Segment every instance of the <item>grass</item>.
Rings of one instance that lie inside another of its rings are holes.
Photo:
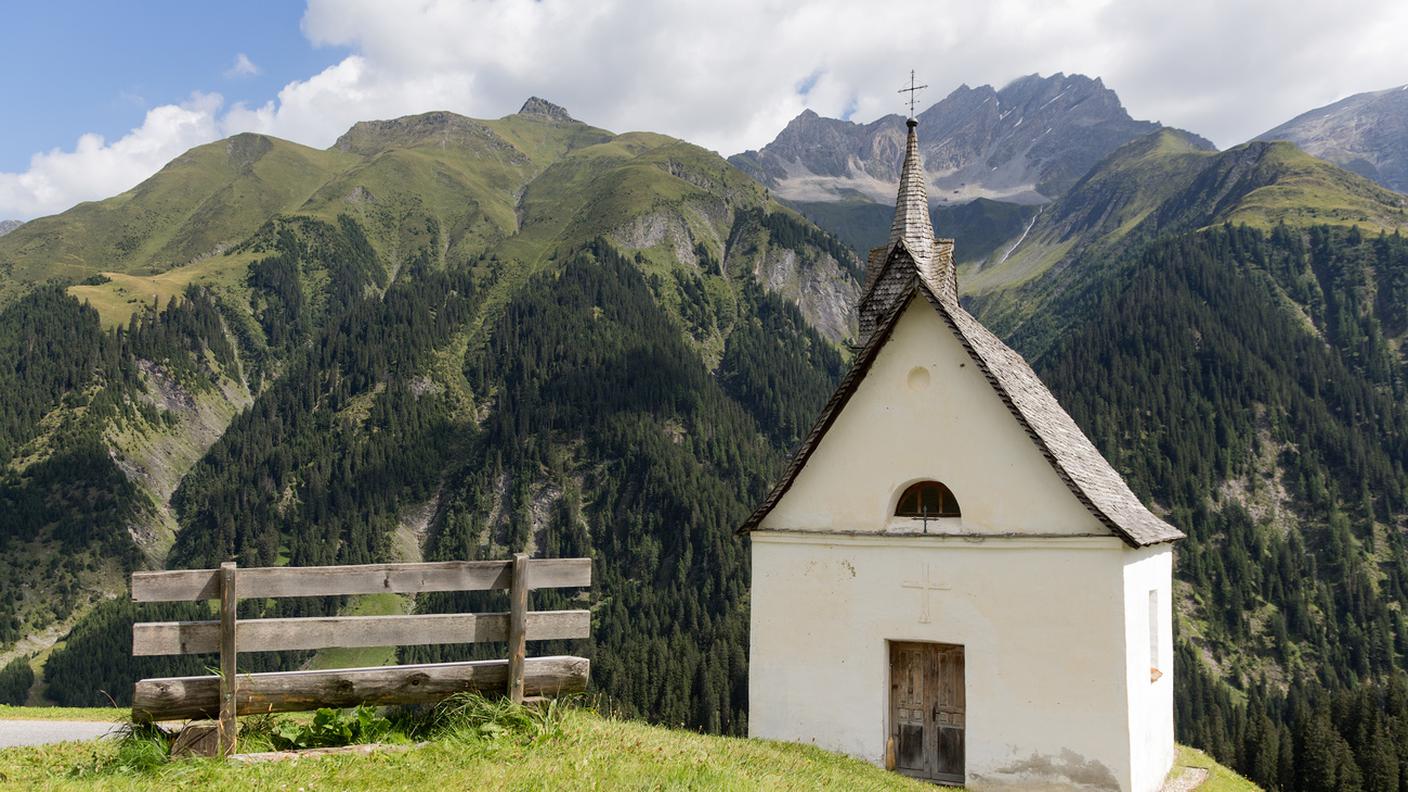
[[[243,281],[249,265],[259,255],[247,252],[233,254],[212,256],[153,275],[130,274],[112,271],[99,273],[107,279],[105,283],[73,285],[66,291],[77,299],[89,302],[99,313],[104,325],[108,327],[125,324],[133,312],[152,303],[158,297],[162,308],[183,293],[188,285],[205,285],[225,293],[242,296],[245,290]]]
[[[130,708],[105,707],[12,706],[0,704],[0,720],[80,720],[109,722],[126,721],[131,715]]]
[[[396,664],[396,646],[380,647],[335,648],[319,650],[308,666],[312,669],[377,667]],[[361,616],[390,615],[406,614],[409,604],[408,600],[400,595],[383,593],[353,597],[348,607],[340,615]]]
[[[1408,199],[1361,177],[1306,154],[1288,143],[1273,143],[1266,151],[1258,166],[1270,175],[1266,184],[1243,197],[1226,219],[1266,229],[1283,222],[1292,226],[1319,225],[1358,226],[1368,234],[1408,229]]]
[[[468,712],[446,713],[450,721],[426,742],[402,751],[386,751],[365,756],[337,755],[299,761],[241,765],[205,759],[164,762],[149,740],[108,740],[0,750],[0,787],[63,790],[133,790],[166,787],[188,789],[491,789],[514,790],[589,789],[775,789],[935,790],[857,760],[805,746],[768,741],[710,736],[608,718],[583,709],[561,708],[552,714],[533,716],[492,703],[468,705]]]
[[[1260,792],[1260,787],[1240,775],[1220,764],[1205,753],[1194,748],[1179,745],[1175,762],[1174,778],[1184,768],[1205,768],[1209,770],[1208,779],[1198,788],[1198,792]]]
[[[100,202],[85,202],[62,214],[33,220],[0,240],[0,256],[7,278],[0,286],[0,303],[21,284],[57,277],[79,280],[99,270],[152,274],[215,252],[223,245],[241,241],[272,215],[296,209],[321,185],[359,160],[339,151],[322,151],[263,136],[242,135],[191,149],[134,189]]]
[[[560,701],[532,708],[463,693],[428,711],[390,712],[390,729],[377,739],[403,748],[365,755],[333,755],[314,759],[247,765],[204,759],[167,760],[168,735],[150,728],[130,729],[124,738],[0,750],[0,788],[131,790],[168,786],[197,789],[253,788],[404,789],[436,788],[529,790],[546,789],[791,789],[938,790],[860,761],[801,744],[712,736],[612,718]],[[272,750],[280,738],[308,728],[314,719],[306,714],[242,718],[240,747],[243,753]],[[1200,792],[1257,792],[1258,787],[1195,749],[1179,746],[1172,778],[1187,768],[1206,768],[1210,773]],[[28,716],[58,719],[123,720],[124,709],[25,708]],[[11,717],[16,708],[0,708],[0,717]]]

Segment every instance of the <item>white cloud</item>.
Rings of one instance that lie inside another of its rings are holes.
[[[244,76],[251,76],[259,74],[261,70],[244,52],[238,53],[232,66],[224,71],[224,76],[228,78],[234,78]]]
[[[210,110],[203,126],[212,135],[248,130],[265,132],[315,146],[328,146],[354,121],[441,109],[482,117],[503,116],[533,93],[564,105],[578,118],[617,131],[647,129],[673,134],[727,154],[764,144],[803,108],[863,121],[904,108],[897,90],[912,67],[932,88],[921,97],[927,106],[961,83],[999,85],[1027,73],[1079,72],[1104,78],[1135,116],[1191,129],[1224,146],[1235,144],[1306,110],[1352,93],[1408,82],[1397,31],[1408,29],[1408,4],[1398,0],[1180,0],[896,0],[882,5],[841,0],[589,0],[510,0],[392,4],[375,0],[310,0],[301,26],[310,43],[348,48],[352,54],[317,74],[290,82],[264,104]],[[74,151],[37,155],[28,173],[0,175],[0,216],[29,217],[130,186],[162,163],[153,155],[128,155],[129,138],[174,156],[189,139],[153,120],[183,108],[154,109],[143,126],[111,145],[85,137]],[[73,179],[44,189],[15,187],[51,178],[66,159],[109,162],[108,170],[75,166]]]
[[[148,111],[142,125],[110,144],[100,135],[90,133],[80,137],[72,150],[55,149],[34,155],[24,173],[0,173],[0,217],[30,218],[67,209],[79,201],[106,197],[130,188],[191,147],[217,139],[220,135],[216,114],[222,101],[219,95],[197,93],[183,104],[159,106]]]

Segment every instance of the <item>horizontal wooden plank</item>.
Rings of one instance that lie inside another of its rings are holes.
[[[235,639],[238,653],[252,652],[504,641],[508,639],[509,613],[443,614],[254,619],[237,621]],[[133,656],[215,653],[220,650],[220,621],[183,621],[133,624]],[[527,617],[527,640],[585,638],[590,636],[590,612],[583,610],[530,612]]]
[[[507,680],[507,660],[491,660],[457,663],[251,674],[237,675],[236,710],[239,715],[308,710],[323,707],[343,708],[359,704],[380,705],[432,703],[461,691],[480,691],[492,696],[502,694]],[[213,717],[219,710],[219,685],[217,676],[143,679],[134,686],[133,716],[138,722]],[[527,658],[525,662],[525,695],[550,696],[585,691],[591,664],[586,658],[565,656]]]
[[[267,598],[392,593],[410,594],[441,591],[477,591],[509,588],[511,580],[511,561],[452,561],[448,562],[403,563],[309,567],[252,567],[237,569],[238,588],[244,597]],[[137,602],[190,601],[219,598],[218,569],[135,572],[132,576],[132,599]],[[529,588],[587,587],[591,585],[591,558],[557,559],[530,559],[528,577]]]

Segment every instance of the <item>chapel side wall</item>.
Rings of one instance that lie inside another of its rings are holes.
[[[1134,792],[1155,792],[1161,788],[1175,759],[1173,711],[1172,578],[1172,545],[1163,544],[1128,552],[1124,570],[1128,669],[1130,751]],[[1157,591],[1157,606],[1151,615],[1150,591]],[[1151,668],[1157,668],[1161,674],[1157,680],[1152,680]],[[1155,640],[1151,645],[1151,626]]]
[[[947,484],[961,505],[962,517],[930,523],[929,531],[1001,534],[1008,533],[1109,534],[1072,492],[1002,400],[952,330],[927,302],[918,298],[907,307],[867,373],[783,498],[768,515],[767,528],[802,531],[872,532],[920,530],[915,520],[889,520],[904,485],[931,478]]]
[[[1131,792],[1129,719],[1126,698],[1124,545],[1116,538],[994,539],[978,542],[956,538],[810,536],[762,531],[752,533],[752,573],[750,673],[750,735],[817,745],[883,765],[889,689],[888,640],[906,640],[961,644],[966,648],[967,786],[977,790],[1105,789]],[[900,584],[923,576],[927,572],[951,589],[932,593],[930,623],[919,622],[919,593]]]

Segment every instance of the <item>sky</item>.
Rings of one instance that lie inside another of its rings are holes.
[[[31,219],[129,189],[189,148],[246,130],[267,133],[315,147],[327,147],[354,122],[435,110],[492,118],[514,112],[530,94],[562,104],[577,118],[614,131],[643,129],[675,135],[727,155],[766,144],[802,109],[863,122],[904,109],[898,89],[913,68],[930,87],[920,98],[927,107],[961,84],[1000,86],[1023,74],[1080,73],[1100,78],[1118,93],[1132,116],[1193,130],[1222,147],[1238,144],[1305,111],[1355,93],[1408,84],[1408,3],[1403,0],[890,0],[882,3],[851,0],[347,0],[123,3],[34,0],[7,6],[0,69],[0,218]]]

